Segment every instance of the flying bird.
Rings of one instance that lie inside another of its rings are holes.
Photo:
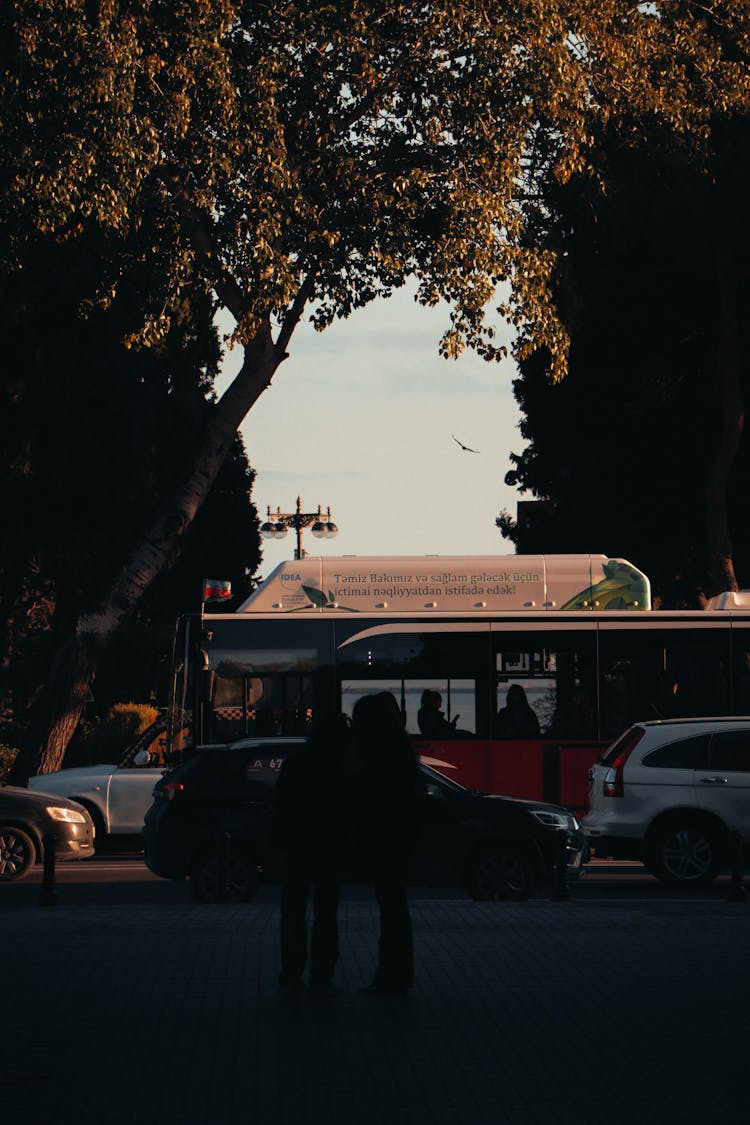
[[[475,453],[481,452],[469,447],[464,444],[457,438],[452,434],[453,439],[460,447],[463,451]]]

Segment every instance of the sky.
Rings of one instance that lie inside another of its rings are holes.
[[[263,520],[268,506],[291,514],[300,495],[305,513],[329,508],[339,531],[335,539],[318,539],[304,531],[302,545],[309,555],[513,554],[512,545],[501,537],[494,520],[503,507],[515,514],[519,493],[503,484],[511,451],[520,452],[525,444],[518,429],[520,416],[512,392],[513,362],[489,363],[469,353],[454,363],[438,356],[438,343],[449,322],[446,308],[424,309],[413,301],[413,290],[403,289],[388,300],[376,301],[320,333],[304,322],[295,331],[286,360],[241,427],[251,465],[257,472],[253,498]],[[264,540],[260,575],[266,577],[279,562],[293,558],[297,538],[291,529],[283,540]],[[242,362],[239,348],[227,353],[220,392]],[[452,435],[479,452],[462,452]]]

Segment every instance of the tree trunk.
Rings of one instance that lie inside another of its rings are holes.
[[[706,541],[709,572],[708,595],[738,589],[733,562],[733,547],[728,517],[727,496],[729,478],[741,443],[744,427],[744,404],[741,386],[738,347],[737,300],[740,274],[730,256],[723,256],[719,263],[719,339],[717,355],[718,380],[721,418],[720,436],[713,463],[709,471],[705,490],[706,512]]]
[[[122,622],[132,614],[149,585],[178,553],[182,539],[207,496],[229,451],[241,422],[270,382],[285,354],[283,347],[273,343],[269,327],[246,346],[243,366],[216,406],[196,454],[190,474],[159,513],[99,608],[78,618],[73,634],[61,647],[53,663],[50,678],[40,695],[24,746],[11,772],[12,784],[25,784],[30,775],[59,769],[69,741],[82,714],[100,655]],[[286,344],[291,331],[282,333]]]
[[[66,747],[80,720],[96,670],[97,655],[84,639],[73,633],[59,648],[53,662],[48,682],[34,708],[31,723],[25,739],[25,743],[11,770],[9,780],[13,785],[25,785],[32,774],[50,772],[60,767]]]

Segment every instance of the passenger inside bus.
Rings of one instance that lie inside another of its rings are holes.
[[[439,691],[427,689],[422,693],[420,706],[417,717],[419,729],[423,737],[433,739],[473,738],[472,732],[461,730],[456,728],[459,715],[454,716],[450,721],[446,719],[442,707],[442,697]]]
[[[528,701],[524,688],[519,684],[512,684],[508,689],[506,699],[506,705],[497,712],[494,735],[497,738],[510,739],[531,739],[540,737],[540,726],[537,716]]]
[[[552,737],[564,739],[580,738],[591,739],[595,734],[594,712],[586,692],[582,687],[576,686],[571,693],[562,695],[558,702],[558,706],[550,728],[547,733]]]

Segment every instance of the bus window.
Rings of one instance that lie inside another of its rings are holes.
[[[494,628],[493,635],[495,670],[495,710],[497,715],[506,705],[508,690],[514,683],[523,688],[526,698],[538,721],[541,736],[563,739],[589,739],[597,737],[595,677],[595,637],[592,631],[551,631],[507,632]]]
[[[728,635],[725,631],[709,630],[673,631],[668,635],[666,649],[666,668],[668,696],[672,704],[672,716],[685,717],[693,715],[719,715],[728,713],[729,703],[729,656]]]
[[[731,712],[736,715],[750,716],[750,630],[742,628],[735,628],[732,632],[733,703]]]
[[[727,714],[729,705],[729,654],[728,631],[718,629],[691,629],[662,627],[637,630],[602,628],[600,632],[600,678],[602,735],[615,738],[635,721]]]
[[[395,694],[404,715],[408,732],[419,738],[418,714],[424,690],[435,690],[441,694],[441,709],[449,721],[456,719],[454,738],[460,730],[464,737],[489,737],[489,630],[487,624],[459,625],[444,622],[410,625],[391,623],[373,627],[349,626],[349,637],[344,632],[338,646],[338,665],[341,687],[342,709],[349,712],[355,696],[385,689]]]
[[[251,683],[248,710],[250,722],[248,732],[261,736],[280,735],[306,735],[313,717],[314,707],[313,677],[293,674],[280,674],[273,676],[254,677]]]
[[[334,708],[332,660],[333,631],[330,624],[316,621],[251,621],[239,617],[209,620],[204,632],[203,647],[214,675],[213,697],[210,706],[204,708],[202,742],[225,742],[248,736],[306,735],[316,712]]]
[[[241,676],[234,677],[216,676],[214,683],[214,692],[210,707],[205,712],[205,736],[207,742],[228,742],[241,737],[246,733],[244,719],[243,694],[243,680]]]
[[[418,717],[425,691],[433,691],[440,695],[442,712],[451,730],[443,737],[456,738],[475,738],[476,692],[475,680],[466,679],[384,679],[363,680],[347,679],[341,682],[341,708],[344,713],[351,716],[354,703],[364,695],[385,691],[394,694],[404,719],[406,732],[417,738],[422,737]]]
[[[233,677],[216,675],[212,704],[205,717],[204,742],[228,742],[247,736],[305,735],[313,718],[314,704],[313,677],[291,673],[280,673],[273,675],[252,676],[239,674]]]

